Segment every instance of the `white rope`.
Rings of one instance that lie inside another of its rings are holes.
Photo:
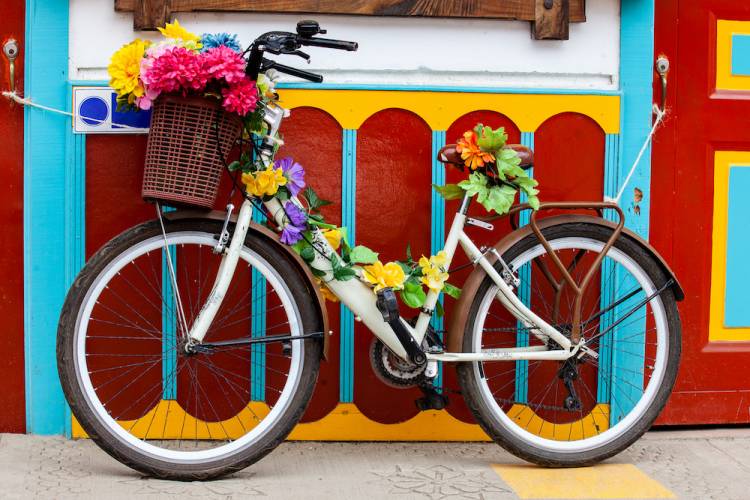
[[[36,108],[54,113],[71,117],[75,120],[79,117],[84,120],[89,120],[100,124],[107,123],[107,121],[85,116],[35,103],[28,98],[24,98],[20,96],[15,92],[3,91],[1,95],[21,105]],[[111,122],[112,125],[121,128],[143,131],[144,128],[131,126],[114,122]]]
[[[631,167],[625,180],[614,198],[607,196],[604,197],[604,201],[619,204],[620,200],[634,173],[647,148],[651,142],[656,130],[666,114],[666,110],[662,110],[655,103],[653,107],[653,112],[656,116],[654,123],[639,152]]]

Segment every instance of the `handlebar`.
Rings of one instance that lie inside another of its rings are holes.
[[[257,38],[249,48],[250,53],[246,70],[246,74],[253,79],[257,79],[259,72],[272,69],[294,76],[318,83],[323,81],[322,75],[283,65],[264,58],[264,53],[296,55],[309,60],[309,56],[298,49],[303,46],[309,46],[350,51],[355,51],[359,48],[357,42],[320,38],[315,38],[314,34],[325,33],[315,21],[303,21],[297,24],[297,33],[282,32],[276,31],[266,33]]]
[[[327,48],[350,51],[356,51],[358,48],[358,43],[356,42],[338,40],[321,38],[304,38],[300,37],[299,40],[300,44],[306,46],[311,46]]]

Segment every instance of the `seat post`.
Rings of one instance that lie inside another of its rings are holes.
[[[471,203],[472,197],[465,193],[462,202],[458,212],[462,214],[462,215],[466,215],[468,211],[468,209]]]

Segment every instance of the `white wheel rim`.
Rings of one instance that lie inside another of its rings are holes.
[[[657,342],[656,356],[653,373],[644,392],[635,407],[619,422],[598,435],[576,441],[559,441],[541,437],[520,427],[498,405],[486,380],[479,369],[479,363],[474,363],[473,369],[483,399],[492,412],[492,418],[500,425],[522,440],[540,448],[556,452],[578,453],[595,449],[620,437],[635,424],[652,403],[665,376],[668,345],[668,323],[661,298],[657,296],[650,303],[656,328]],[[647,296],[653,294],[657,288],[637,263],[616,247],[612,247],[606,255],[628,270],[637,281]],[[555,250],[562,250],[572,248],[601,252],[604,246],[603,242],[586,238],[569,237],[552,240],[549,245]],[[481,351],[483,324],[490,306],[495,297],[496,287],[491,287],[481,303],[477,317],[482,319],[475,322],[473,336],[473,352]],[[545,249],[539,244],[524,252],[508,264],[515,270],[523,264],[545,253]]]
[[[236,440],[216,448],[193,451],[179,451],[157,447],[132,435],[114,420],[102,405],[94,389],[86,364],[85,344],[88,321],[97,299],[106,285],[119,270],[136,258],[148,252],[163,248],[164,238],[160,235],[140,242],[118,256],[99,274],[88,291],[77,319],[74,342],[76,347],[75,365],[76,373],[89,407],[96,413],[101,423],[122,442],[141,453],[157,459],[184,464],[193,464],[218,460],[251,446],[264,436],[267,430],[277,422],[287,409],[298,387],[303,365],[302,340],[293,340],[289,376],[277,402],[266,417],[248,433]],[[243,246],[240,258],[259,271],[279,296],[288,319],[291,335],[301,335],[301,321],[293,303],[291,293],[275,270],[256,253]],[[212,235],[200,232],[186,232],[167,233],[168,245],[197,244],[213,247],[216,242]]]

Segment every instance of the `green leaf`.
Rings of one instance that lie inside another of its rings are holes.
[[[345,262],[349,264],[353,263],[351,259],[351,249],[348,245],[344,244],[340,246],[341,250],[341,254],[342,258]]]
[[[461,294],[461,289],[452,285],[451,284],[446,282],[444,285],[443,292],[451,297],[455,299],[459,298]]]
[[[292,249],[297,253],[301,255],[302,250],[307,246],[309,246],[309,243],[304,239],[300,239],[298,242],[292,245]]]
[[[379,254],[364,246],[358,245],[351,249],[349,257],[349,261],[354,264],[372,264],[378,260],[378,255]]]
[[[312,274],[317,277],[320,278],[324,277],[326,274],[326,272],[315,268],[314,267],[310,267]]]
[[[464,195],[464,190],[456,184],[446,184],[445,186],[441,186],[433,184],[434,189],[446,200],[461,199]]]
[[[333,202],[321,199],[317,194],[312,188],[308,186],[303,192],[305,199],[307,199],[309,207],[311,211],[318,211],[321,207],[329,205]]]
[[[506,143],[508,137],[504,130],[504,126],[497,129],[492,129],[491,127],[480,124],[474,129],[477,134],[477,144],[483,151],[493,153],[501,150]]]
[[[445,313],[442,303],[438,301],[435,306],[435,311],[437,315],[437,317],[444,317]]]
[[[404,288],[400,293],[402,301],[409,307],[414,308],[421,308],[426,298],[426,295],[421,285],[412,281],[407,281],[404,286]]]
[[[540,202],[538,197],[536,196],[529,196],[527,200],[529,204],[534,210],[538,210],[539,208]]]
[[[241,164],[240,161],[236,160],[232,162],[227,167],[229,171],[235,171],[241,168]]]
[[[315,251],[310,245],[307,246],[301,250],[300,255],[305,262],[310,263],[314,260],[315,256]]]
[[[349,246],[350,246],[348,236],[348,231],[346,227],[339,227],[338,229],[340,232],[342,236],[342,241],[344,245]]]
[[[396,261],[396,262],[401,268],[404,271],[405,275],[409,276],[413,273],[413,269],[408,263],[400,261]]]
[[[284,187],[280,187],[274,196],[280,201],[285,201],[289,199],[290,198],[290,194],[286,188]]]
[[[411,248],[410,244],[411,243],[407,244],[406,253],[407,260],[408,262],[412,262],[413,260]]]
[[[495,186],[488,190],[488,195],[485,200],[477,200],[489,211],[493,211],[500,215],[507,213],[513,203],[516,194],[516,190],[509,186],[504,185],[499,187]]]
[[[356,273],[351,267],[347,266],[341,266],[333,270],[335,271],[333,274],[335,279],[341,281],[346,281],[351,279],[355,277]]]
[[[488,196],[487,177],[483,174],[479,172],[474,172],[469,177],[469,179],[462,181],[458,184],[469,196],[477,196],[477,200],[481,202]]]

